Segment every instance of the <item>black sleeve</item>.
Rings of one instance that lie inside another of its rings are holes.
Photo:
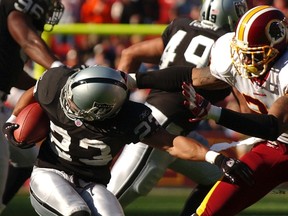
[[[148,88],[157,89],[165,91],[170,91],[174,92],[178,91],[182,91],[181,87],[183,82],[186,82],[191,83],[192,75],[192,71],[193,67],[177,66],[172,66],[174,67],[170,67],[156,71],[142,72],[137,72],[136,75],[137,84],[138,88],[142,88],[143,89]]]
[[[278,123],[278,119],[275,116],[271,115],[260,114],[240,113],[226,109],[222,109],[220,118],[217,124],[219,124],[226,127],[236,131],[247,135],[261,138],[273,141],[273,140],[277,140],[278,136],[280,135]]]

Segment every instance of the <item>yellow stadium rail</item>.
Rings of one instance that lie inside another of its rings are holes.
[[[93,24],[76,23],[74,24],[61,24],[54,26],[54,27],[53,31],[48,34],[91,34],[112,35],[130,35],[134,34],[149,35],[160,35],[166,26],[167,25],[151,24]]]
[[[43,32],[42,37],[49,45],[49,37],[54,34],[70,35],[77,34],[87,34],[110,35],[131,35],[135,34],[142,35],[160,35],[163,31],[167,25],[153,24],[105,24],[77,23],[72,24],[59,24],[54,27],[53,31],[49,32]],[[39,78],[45,69],[41,65],[36,64],[34,68],[34,74],[36,78]]]

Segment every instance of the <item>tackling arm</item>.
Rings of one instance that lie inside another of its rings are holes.
[[[238,132],[251,136],[253,136],[269,140],[276,140],[280,135],[288,130],[288,95],[283,96],[277,99],[273,104],[269,110],[267,114],[249,113],[241,113],[211,105],[212,104],[200,95],[195,92],[195,90],[191,84],[184,83],[182,87],[183,89],[183,94],[186,99],[185,104],[190,111],[199,119],[213,119],[216,123],[231,129]]]
[[[169,133],[164,129],[162,127],[161,129],[156,132],[158,133],[156,133],[150,137],[143,140],[143,143],[147,144],[155,148],[157,148],[166,151],[171,155],[185,160],[200,161],[205,161],[205,155],[208,151],[209,149],[197,141],[193,139],[182,136],[176,136]]]
[[[230,181],[231,183],[235,183],[239,181],[242,181],[249,185],[253,185],[254,181],[252,171],[246,164],[236,159],[231,158],[227,157],[222,154],[212,151],[207,148],[194,139],[182,136],[175,136],[168,133],[165,129],[161,128],[159,131],[148,138],[144,139],[143,142],[153,147],[161,149],[167,151],[171,155],[185,160],[200,161],[206,161],[212,164],[214,164],[221,168],[225,175]]]
[[[210,72],[209,67],[201,68],[197,68],[186,66],[175,66],[155,71],[143,73],[136,73],[137,83],[138,88],[150,88],[159,89],[165,91],[181,91],[181,87],[183,82],[192,83],[195,88],[200,87],[207,90],[212,89],[212,90],[219,89],[224,89],[230,86],[223,81],[216,79]]]
[[[230,110],[224,109],[221,110],[219,121],[217,123],[222,125],[228,128],[230,128],[241,133],[269,140],[276,140],[280,135],[288,130],[288,95],[285,95],[276,100],[269,110],[268,114],[254,114],[240,113],[234,112]],[[235,124],[236,121],[239,124]],[[233,119],[233,121],[230,120]]]
[[[193,68],[192,73],[192,85],[196,88],[206,89],[208,90],[223,89],[229,87],[230,87],[227,83],[223,81],[218,79],[211,74],[209,65],[208,67],[200,68]]]

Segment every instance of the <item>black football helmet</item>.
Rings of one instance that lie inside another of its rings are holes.
[[[30,14],[28,15],[32,17],[33,25],[40,31],[52,31],[54,26],[54,25],[58,24],[63,14],[64,10],[64,6],[61,2],[61,0],[34,0],[32,5],[25,4],[19,3],[18,2],[19,6],[17,9]]]
[[[46,16],[46,24],[50,25],[51,26],[51,30],[53,29],[54,25],[58,24],[63,14],[64,10],[64,6],[61,2],[61,0],[45,0],[48,1],[48,10]]]

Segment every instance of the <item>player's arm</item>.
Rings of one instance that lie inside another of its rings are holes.
[[[229,158],[219,153],[213,151],[209,151],[209,149],[194,139],[182,136],[175,136],[168,133],[165,129],[161,128],[155,133],[147,138],[145,138],[142,142],[156,148],[163,150],[167,152],[171,155],[185,160],[200,161],[206,161],[210,163],[214,164],[221,168],[228,179],[233,183],[240,181],[244,181],[245,183],[249,185],[253,184],[253,180],[252,173],[251,169],[245,164],[237,159]]]
[[[148,88],[159,89],[165,91],[181,91],[181,87],[183,82],[192,83],[195,88],[212,89],[223,89],[229,87],[229,85],[223,81],[219,80],[212,75],[210,71],[209,67],[201,68],[195,68],[191,66],[175,66],[155,71],[143,73],[136,73],[137,86],[140,88]]]
[[[9,31],[15,41],[20,45],[23,50],[32,60],[46,68],[51,68],[52,63],[56,62],[60,63],[49,48],[45,42],[38,33],[32,24],[32,18],[23,13],[18,11],[13,11],[9,13],[7,20]]]
[[[139,67],[142,62],[156,64],[158,64],[164,49],[164,45],[161,37],[157,38],[140,42],[133,45],[127,48],[122,51],[120,60],[117,68],[122,71],[126,72],[130,72],[137,71]]]
[[[231,129],[240,133],[268,140],[276,140],[280,135],[288,130],[288,95],[283,96],[277,99],[273,104],[269,110],[267,114],[251,113],[243,113],[237,112],[219,107],[213,105],[208,101],[200,95],[196,93],[192,85],[185,83],[183,86],[183,94],[186,99],[185,104],[190,111],[199,119],[213,119],[216,123]]]
[[[33,87],[31,87],[23,93],[17,102],[13,110],[12,114],[8,120],[6,121],[11,123],[15,122],[16,116],[28,105],[36,101],[35,100],[33,93],[34,89],[34,85]]]
[[[15,123],[16,118],[20,111],[24,109],[26,106],[35,101],[33,94],[34,87],[31,87],[31,88],[24,92],[18,101],[14,109],[12,114],[2,127],[2,131],[8,141],[13,145],[23,149],[32,147],[36,144],[34,143],[26,143],[25,141],[21,142],[16,141],[15,137],[14,136],[14,132],[18,127],[19,129],[19,125]]]
[[[22,110],[28,105],[36,101],[35,100],[35,99],[33,95],[34,86],[30,88],[22,94],[22,95],[19,99],[14,108],[12,114],[15,116],[17,116],[21,111]]]
[[[284,132],[288,131],[288,108],[287,110],[288,102],[288,96],[284,96],[275,101],[273,105],[267,114],[249,113],[241,113],[226,109],[222,109],[218,107],[212,105],[211,108],[213,113],[213,118],[216,122],[216,123],[246,135],[253,136],[269,140],[276,140]]]
[[[211,74],[209,65],[208,67],[198,68],[193,68],[191,78],[192,82],[191,82],[194,87],[196,88],[200,88],[209,90],[222,89],[229,87],[229,86],[230,85],[223,81],[218,79]]]
[[[287,132],[288,128],[288,94],[286,94],[286,95],[279,98],[275,101],[269,110],[268,115],[271,115],[276,117],[277,119],[278,136],[279,135],[285,132]]]
[[[204,161],[205,159],[205,154],[207,153],[208,149],[208,148],[200,144],[200,143],[193,139],[189,139],[183,136],[177,136],[170,134],[165,130],[161,128],[154,134],[144,140],[143,139],[143,143],[147,144],[153,147],[166,151],[170,154],[175,157],[178,157],[187,160],[200,161]]]

